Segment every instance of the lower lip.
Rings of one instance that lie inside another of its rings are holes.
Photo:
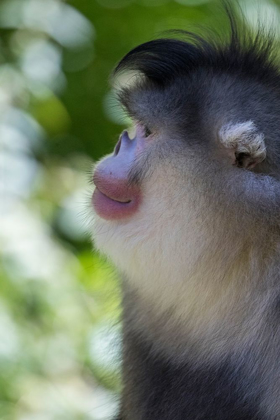
[[[93,193],[92,200],[93,206],[97,214],[102,218],[108,220],[115,220],[124,219],[129,217],[136,213],[140,203],[139,197],[134,197],[131,201],[127,202],[122,202],[116,201],[103,194],[97,187]]]

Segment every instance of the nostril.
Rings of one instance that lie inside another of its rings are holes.
[[[132,143],[132,141],[129,136],[127,130],[125,130],[121,135],[118,142],[117,143],[114,150],[114,156],[117,156],[119,153],[121,148],[125,149],[127,147],[125,146],[130,146]]]
[[[117,156],[120,150],[121,144],[121,136],[116,146],[115,147],[114,152],[114,156]]]

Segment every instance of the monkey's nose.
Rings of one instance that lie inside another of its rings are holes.
[[[121,150],[129,148],[129,147],[133,149],[134,145],[133,142],[130,138],[126,129],[121,135],[115,147],[114,152],[114,156],[117,156]]]

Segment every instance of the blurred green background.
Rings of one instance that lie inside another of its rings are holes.
[[[119,308],[120,294],[116,275],[111,267],[93,252],[87,227],[90,216],[90,198],[93,187],[90,182],[91,164],[111,150],[125,123],[125,117],[117,106],[108,81],[111,70],[118,60],[133,47],[158,35],[165,30],[175,28],[199,31],[205,25],[224,33],[227,23],[218,1],[201,0],[6,0],[0,2],[0,346],[0,419],[41,420],[110,419],[116,411],[118,403],[120,339]],[[239,2],[252,28],[256,25],[258,14],[265,17],[266,23],[279,22],[279,2],[247,0]]]

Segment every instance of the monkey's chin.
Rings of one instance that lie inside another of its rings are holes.
[[[129,200],[125,202],[115,200],[102,193],[98,188],[95,188],[92,198],[92,202],[94,209],[98,216],[106,220],[115,220],[124,219],[130,217],[137,212],[140,204],[140,195],[138,195]]]

